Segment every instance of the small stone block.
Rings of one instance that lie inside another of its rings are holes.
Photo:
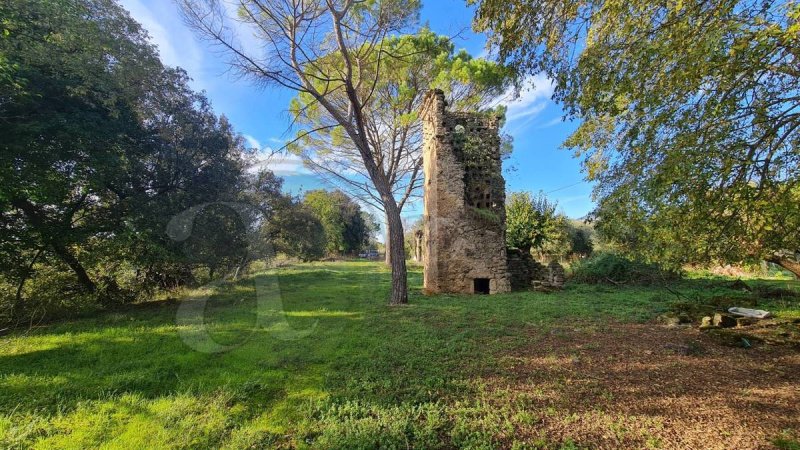
[[[719,327],[724,328],[728,328],[737,326],[737,322],[735,318],[727,314],[716,313],[713,318],[713,325]]]
[[[761,319],[746,317],[738,317],[740,318],[736,318],[737,326],[738,327],[743,327],[751,325],[758,323]]]

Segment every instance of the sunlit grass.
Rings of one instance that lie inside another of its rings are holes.
[[[676,295],[657,287],[615,287],[570,285],[563,292],[549,294],[528,292],[493,296],[422,296],[420,268],[412,269],[410,306],[386,307],[389,282],[387,270],[378,263],[313,263],[278,269],[217,289],[205,309],[204,324],[180,324],[178,302],[156,302],[98,316],[15,333],[0,342],[0,448],[234,448],[287,447],[348,448],[464,447],[492,447],[518,421],[533,420],[512,404],[502,410],[489,409],[481,400],[481,378],[494,374],[514,350],[529,343],[532,337],[563,326],[591,329],[610,321],[646,321],[669,309]],[[219,353],[199,353],[186,343],[186,337],[205,332],[230,350]],[[673,287],[687,295],[711,296],[726,290],[701,280],[689,280]],[[255,280],[272,282],[265,308],[259,308]],[[796,301],[767,305],[780,314],[800,316]],[[187,297],[197,298],[209,293],[198,289]],[[796,282],[780,282],[782,286],[797,286]]]

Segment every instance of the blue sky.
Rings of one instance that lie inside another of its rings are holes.
[[[226,66],[224,57],[190,31],[183,23],[175,4],[169,0],[120,0],[122,5],[147,29],[165,64],[183,67],[193,79],[192,86],[198,90],[205,90],[217,113],[226,115],[240,133],[256,148],[280,148],[293,133],[289,128],[288,103],[293,95],[291,91],[274,88],[259,88],[231,73]],[[545,76],[532,77],[520,97],[509,104],[508,122],[504,130],[514,136],[514,153],[503,165],[508,192],[517,191],[546,192],[550,198],[557,200],[562,211],[572,218],[582,217],[592,209],[591,185],[584,180],[579,161],[568,151],[560,149],[560,145],[577,125],[573,123],[561,123],[562,111],[550,98],[552,88]],[[472,32],[470,26],[473,13],[464,0],[428,0],[423,3],[421,21],[438,33],[456,37],[456,46],[476,55],[484,54],[485,37]],[[285,188],[296,195],[305,190],[327,187],[307,171],[296,157],[284,157],[271,160],[269,167],[285,179]],[[411,205],[404,215],[411,219],[421,215],[421,205]]]

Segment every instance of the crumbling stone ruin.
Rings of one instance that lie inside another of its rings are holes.
[[[510,291],[511,286],[507,268],[505,238],[505,182],[501,175],[499,124],[498,118],[483,114],[447,111],[443,91],[435,90],[427,94],[421,110],[423,124],[424,216],[424,287],[428,293],[500,293]]]
[[[511,280],[511,286],[512,290],[523,290],[532,287],[537,287],[545,280],[549,279],[549,275],[548,268],[532,258],[530,252],[526,252],[519,249],[509,248],[507,251],[507,265]]]
[[[422,229],[414,231],[414,261],[418,262],[422,262],[423,246],[423,241],[424,233]]]
[[[550,287],[554,287],[559,288],[564,286],[565,280],[565,272],[563,266],[556,261],[551,261],[548,265],[547,277],[546,282]]]
[[[507,250],[505,238],[505,182],[503,178],[500,151],[499,118],[493,115],[477,112],[448,112],[443,91],[433,90],[426,95],[421,110],[423,125],[424,215],[423,238],[424,287],[427,293],[460,293],[495,294],[533,287],[534,283],[558,286],[563,285],[563,268],[545,267],[533,260],[530,255],[515,249]]]

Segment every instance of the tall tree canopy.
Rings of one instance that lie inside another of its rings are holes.
[[[61,302],[78,297],[104,301],[121,301],[156,287],[172,287],[191,280],[193,267],[204,266],[213,271],[241,266],[255,252],[245,234],[275,216],[275,206],[293,202],[280,193],[280,182],[268,171],[253,177],[245,170],[249,154],[225,117],[215,116],[207,99],[189,88],[185,71],[164,67],[142,28],[113,0],[26,0],[0,3],[0,210],[0,322],[23,315],[27,300],[36,301],[47,296],[41,290],[49,287]],[[165,233],[170,218],[191,208],[215,203],[196,217],[193,236],[177,243]],[[247,218],[221,204],[234,202],[250,204],[257,213]]]
[[[363,62],[373,72],[376,83],[364,111],[370,147],[390,180],[393,194],[401,210],[410,199],[418,198],[422,175],[422,127],[418,114],[423,96],[429,89],[438,88],[446,93],[450,108],[454,110],[478,110],[487,108],[512,83],[511,71],[495,63],[479,58],[473,58],[464,50],[456,51],[450,37],[437,35],[426,28],[416,34],[388,37],[382,44],[385,53],[394,57]],[[297,138],[290,147],[291,151],[301,156],[308,167],[327,181],[382,211],[382,201],[370,184],[353,142],[345,137],[343,128],[307,93],[299,93],[293,101],[290,109],[300,128]],[[335,54],[317,64],[342,65]],[[345,96],[341,90],[334,95]]]
[[[255,240],[261,245],[266,245],[267,248],[251,250],[253,256],[269,255],[270,251],[298,257],[305,261],[315,260],[324,256],[326,248],[326,237],[323,225],[318,216],[300,200],[282,193],[283,180],[275,176],[272,172],[262,171],[250,182],[241,199],[246,205],[252,205],[260,214],[260,221],[255,221],[259,226],[260,239]]]
[[[464,50],[457,51],[450,37],[437,35],[425,27],[416,34],[387,37],[382,44],[383,53],[392,57],[377,54],[370,60],[362,61],[362,65],[374,74],[369,77],[376,81],[364,106],[364,117],[370,150],[387,180],[400,212],[410,200],[419,199],[422,181],[422,126],[418,114],[423,96],[430,89],[436,88],[444,90],[452,110],[485,110],[509,85],[513,79],[511,70],[485,59],[473,58]],[[303,158],[305,165],[327,182],[381,211],[385,210],[382,200],[370,182],[357,149],[333,116],[318,104],[311,94],[300,92],[293,101],[290,109],[299,127],[297,139],[290,146],[290,150]],[[338,54],[332,54],[317,63],[338,67],[342,65]],[[337,101],[344,102],[346,94],[343,89],[330,94]],[[392,252],[386,253],[389,264]]]
[[[506,204],[506,240],[509,247],[518,248],[525,252],[530,252],[531,249],[541,250],[549,240],[553,240],[559,232],[561,219],[556,210],[557,204],[551,201],[541,192],[535,196],[528,192],[514,192],[508,198]]]
[[[144,30],[112,0],[33,0],[1,3],[0,12],[3,17],[0,50],[8,75],[0,79],[0,121],[3,131],[0,158],[0,250],[3,254],[3,273],[19,283],[18,299],[25,280],[31,276],[36,263],[62,264],[72,271],[82,290],[94,294],[101,278],[104,298],[117,291],[112,272],[124,261],[137,261],[143,279],[165,278],[161,268],[170,266],[181,252],[163,233],[170,216],[199,203],[233,199],[243,183],[244,149],[226,119],[214,115],[205,97],[190,90],[185,72],[163,67]]]
[[[392,270],[392,286],[389,300],[391,304],[408,303],[407,274],[403,246],[403,230],[399,204],[394,194],[392,177],[368,138],[372,132],[367,116],[371,100],[376,94],[376,87],[386,70],[385,63],[395,56],[386,52],[384,43],[388,36],[404,31],[418,19],[419,0],[238,0],[237,17],[228,17],[226,5],[219,0],[180,0],[188,24],[204,37],[219,45],[230,57],[232,66],[258,83],[292,89],[313,99],[313,105],[324,111],[342,131],[342,136],[350,141],[360,160],[359,166],[385,211],[388,223]],[[249,51],[236,36],[236,21],[244,24],[260,41],[257,51]]]
[[[627,248],[652,259],[678,264],[685,261],[738,260],[749,258],[768,258],[799,274],[797,262],[785,255],[800,250],[800,76],[800,4],[792,1],[716,0],[711,1],[513,0],[474,0],[478,5],[474,26],[489,32],[502,60],[528,74],[544,72],[555,81],[555,99],[562,101],[568,117],[580,119],[581,125],[565,144],[583,157],[589,178],[598,182],[598,231],[625,244]]]
[[[302,203],[313,213],[322,224],[325,231],[326,243],[326,249],[329,254],[334,255],[354,254],[362,250],[369,242],[370,238],[375,231],[373,221],[369,215],[362,210],[360,206],[341,191],[312,190],[306,193]]]
[[[120,197],[112,191],[115,182],[124,179],[125,152],[133,149],[143,134],[138,124],[134,101],[140,93],[135,87],[142,83],[142,75],[160,70],[158,60],[140,27],[110,1],[93,3],[25,1],[3,3],[0,10],[3,20],[0,36],[0,54],[6,63],[1,88],[0,116],[3,132],[0,179],[5,261],[15,267],[24,267],[22,250],[51,252],[73,270],[85,290],[94,291],[96,287],[71,247],[93,233],[116,227],[117,218],[110,210],[122,207]],[[79,219],[91,216],[91,221]]]

